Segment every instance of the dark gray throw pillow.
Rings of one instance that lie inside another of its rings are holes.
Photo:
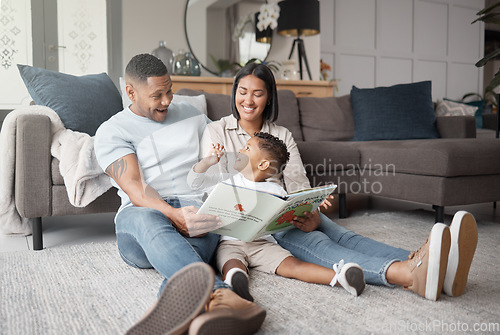
[[[99,126],[113,115],[123,109],[121,96],[117,88],[106,73],[79,76],[75,76],[26,65],[17,64],[18,68],[22,78],[35,104],[49,107],[56,112],[67,129],[86,133],[93,136]]]
[[[414,83],[397,85],[389,87],[379,87],[371,89],[360,89],[353,86],[351,92],[351,101],[353,110],[354,126],[354,136],[353,141],[421,139],[439,137],[436,126],[436,117],[433,105],[430,80]]]

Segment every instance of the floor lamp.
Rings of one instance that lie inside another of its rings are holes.
[[[300,79],[303,80],[302,65],[302,59],[304,61],[310,81],[312,79],[302,36],[310,36],[318,34],[320,31],[319,27],[320,23],[319,14],[319,0],[285,0],[278,3],[280,10],[280,15],[278,19],[278,34],[285,36],[291,36],[295,37],[289,57],[289,60],[292,56],[296,45],[297,47],[299,62],[299,67]]]

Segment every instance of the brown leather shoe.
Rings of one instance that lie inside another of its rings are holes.
[[[205,306],[208,302],[213,289],[215,275],[211,267],[205,263],[198,262],[189,265],[176,272],[168,281],[159,298],[146,313],[143,318],[127,331],[126,335],[153,335],[157,334],[170,335],[184,334],[188,329],[190,324],[193,319],[203,312]]]
[[[189,329],[189,335],[246,335],[253,334],[258,331],[264,320],[266,315],[266,311],[256,304],[240,297],[235,293],[229,289],[222,288],[215,291],[212,295],[212,297],[206,308],[206,313],[199,316],[193,320]]]

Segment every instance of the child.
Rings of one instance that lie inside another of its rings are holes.
[[[311,263],[304,262],[292,256],[290,252],[279,246],[270,234],[251,242],[245,242],[226,236],[222,236],[217,252],[217,264],[225,282],[232,286],[236,293],[247,300],[254,301],[249,292],[248,279],[248,271],[249,267],[265,272],[274,273],[289,278],[293,278],[313,283],[334,285],[338,283],[354,296],[358,296],[364,290],[365,284],[363,272],[360,266],[354,263],[344,264],[343,259],[331,269]],[[278,184],[265,181],[269,178],[283,170],[289,158],[289,154],[283,141],[274,136],[267,133],[259,132],[254,135],[238,153],[234,167],[240,173],[229,179],[233,184],[280,195],[286,195],[286,191]],[[193,167],[192,171],[198,179],[202,179],[205,172],[212,166],[217,164],[223,154],[223,145],[217,144],[213,146],[211,155],[203,159]]]

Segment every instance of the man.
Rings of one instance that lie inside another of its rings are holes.
[[[214,216],[196,214],[197,206],[201,204],[201,194],[193,194],[186,181],[189,170],[198,159],[199,141],[209,119],[187,103],[171,104],[173,96],[171,79],[163,62],[150,54],[141,54],[132,58],[126,68],[126,92],[132,103],[100,126],[96,134],[94,147],[99,164],[110,177],[122,200],[122,204],[115,218],[118,249],[122,258],[127,264],[140,268],[154,268],[165,277],[160,292],[164,288],[168,280],[180,269],[197,262],[210,262],[216,248],[219,236],[212,234],[196,235],[220,224]],[[229,334],[241,333],[250,334],[258,330],[265,317],[265,311],[255,304],[240,298],[228,286],[217,277],[213,286],[213,292],[204,314],[197,317],[195,333],[210,333],[214,326],[221,327]],[[160,328],[164,319],[168,319],[169,315],[151,316],[156,307],[134,329],[134,333],[149,332],[151,322]],[[180,333],[186,331],[192,320],[187,320]],[[156,304],[173,304],[175,309],[176,300]],[[172,329],[163,329],[164,334]],[[192,318],[188,312],[186,318]],[[165,327],[172,328],[165,323]]]

